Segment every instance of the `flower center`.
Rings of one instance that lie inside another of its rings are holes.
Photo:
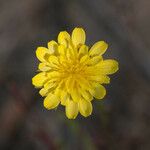
[[[63,68],[62,66],[62,71],[66,78],[67,77],[71,77],[69,76],[74,77],[81,75],[83,76],[85,71],[85,66],[78,61],[77,60],[75,61],[66,61],[63,65],[62,63]]]

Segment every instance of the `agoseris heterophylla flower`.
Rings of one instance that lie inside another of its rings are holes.
[[[45,97],[44,100],[44,107],[48,109],[52,109],[56,108],[60,104],[65,106],[66,116],[70,119],[75,119],[79,112],[82,116],[86,117],[92,114],[92,101],[95,97],[95,99],[103,99],[106,94],[106,88],[101,84],[106,84],[110,83],[110,79],[107,75],[115,73],[118,69],[118,62],[114,60],[110,59],[104,60],[102,56],[108,48],[108,44],[103,41],[97,41],[90,49],[85,43],[86,38],[85,31],[81,28],[75,28],[71,35],[65,31],[60,32],[58,36],[58,42],[52,41],[48,42],[48,48],[42,47],[38,47],[36,51],[36,55],[40,62],[38,68],[41,72],[32,78],[32,82],[34,86],[41,89],[39,92],[41,96]]]

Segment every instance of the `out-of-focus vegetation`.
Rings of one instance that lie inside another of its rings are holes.
[[[114,1],[110,0],[72,0],[68,1],[58,0],[0,0],[0,150],[7,150],[71,150],[83,149],[90,150],[150,150],[150,144],[150,87],[150,21],[149,17],[150,11],[150,1],[146,0],[129,0],[125,1],[117,0]],[[103,101],[94,101],[94,110],[92,116],[85,118],[80,116],[75,120],[69,120],[65,117],[64,108],[60,107],[56,110],[48,111],[43,108],[42,103],[42,99],[39,95],[37,90],[31,85],[31,78],[35,75],[38,62],[35,56],[35,50],[38,45],[46,46],[48,41],[57,38],[56,35],[62,30],[70,31],[77,26],[85,28],[87,35],[87,44],[91,45],[99,40],[106,40],[109,44],[108,52],[105,54],[105,58],[113,58],[118,60],[120,64],[120,69],[117,74],[111,76],[111,84],[107,86],[107,95]]]

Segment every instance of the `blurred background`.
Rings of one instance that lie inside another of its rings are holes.
[[[0,0],[0,150],[150,150],[150,18],[150,1],[146,0],[128,0],[124,1],[120,0],[72,0],[68,1],[60,0]],[[58,33],[63,30],[71,32],[74,27],[82,27],[86,30],[87,36],[86,44],[91,45],[99,40],[106,40],[109,44],[109,48],[107,52],[104,56],[106,58],[113,58],[119,61],[120,69],[116,74],[111,76],[111,84],[106,86],[107,90],[107,95],[103,101],[93,101],[93,113],[89,118],[84,118],[80,116],[75,120],[68,120],[65,115],[64,108],[60,107],[56,110],[48,111],[44,109],[42,103],[44,99],[38,95],[38,90],[33,87],[31,83],[31,79],[36,73],[38,62],[35,56],[35,51],[38,46],[47,46],[47,42],[57,38]]]

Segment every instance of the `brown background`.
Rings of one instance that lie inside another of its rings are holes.
[[[81,150],[150,150],[150,35],[150,1],[146,0],[128,0],[124,1],[118,0],[72,0],[68,1],[58,0],[0,0],[0,150]],[[31,78],[35,75],[38,62],[35,56],[35,49],[39,46],[45,46],[49,40],[56,39],[59,31],[66,30],[70,32],[75,26],[85,28],[87,35],[87,44],[90,45],[99,40],[106,40],[109,44],[109,48],[104,57],[118,59],[120,66],[119,72],[111,76],[111,84],[107,86],[107,95],[103,101],[94,101],[93,105],[94,109],[92,116],[85,118],[80,116],[75,120],[69,120],[65,117],[64,108],[60,107],[56,110],[48,111],[43,108],[42,103],[42,99],[39,95],[37,90],[31,85]]]

